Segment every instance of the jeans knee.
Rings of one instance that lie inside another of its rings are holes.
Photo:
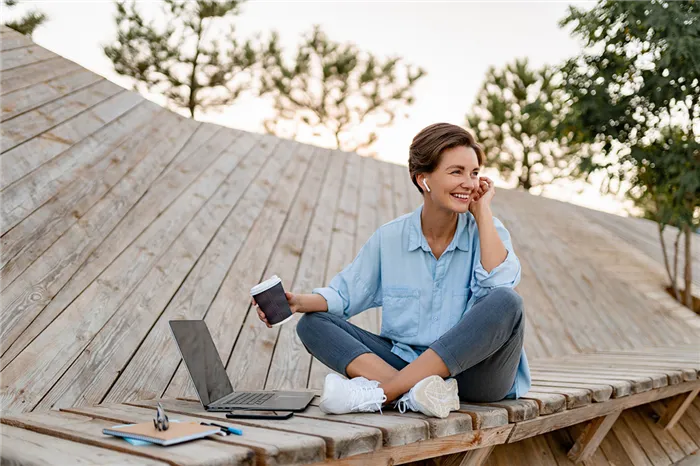
[[[317,333],[319,324],[321,323],[325,316],[320,312],[315,312],[311,313],[304,313],[297,323],[296,328],[297,334],[302,342],[304,343],[308,342],[312,334]]]
[[[494,298],[497,297],[501,305],[499,306],[503,311],[505,313],[513,316],[514,322],[519,322],[522,320],[522,316],[524,312],[524,300],[513,288],[505,287],[499,287],[491,290],[488,294],[495,294]]]

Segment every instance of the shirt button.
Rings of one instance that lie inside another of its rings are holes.
[[[435,321],[439,320],[438,319],[438,316],[436,315],[434,315],[432,320]]]

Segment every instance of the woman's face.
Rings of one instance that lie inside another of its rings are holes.
[[[444,150],[439,164],[433,172],[422,175],[430,189],[430,193],[426,191],[420,176],[418,181],[424,192],[424,197],[438,207],[458,213],[463,213],[467,212],[472,201],[472,196],[477,194],[479,183],[479,166],[477,154],[471,147],[459,146]]]

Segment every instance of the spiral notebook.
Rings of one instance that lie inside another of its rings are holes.
[[[204,426],[194,422],[171,422],[167,431],[158,431],[152,422],[146,423],[134,424],[103,429],[104,434],[130,439],[145,441],[165,446],[181,443],[215,434],[221,431],[220,427],[212,426]]]

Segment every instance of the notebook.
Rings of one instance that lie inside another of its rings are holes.
[[[220,427],[212,426],[204,426],[194,422],[171,422],[167,431],[158,431],[155,427],[152,422],[135,424],[102,429],[104,434],[130,439],[145,441],[165,446],[181,443],[215,434],[221,431]]]

